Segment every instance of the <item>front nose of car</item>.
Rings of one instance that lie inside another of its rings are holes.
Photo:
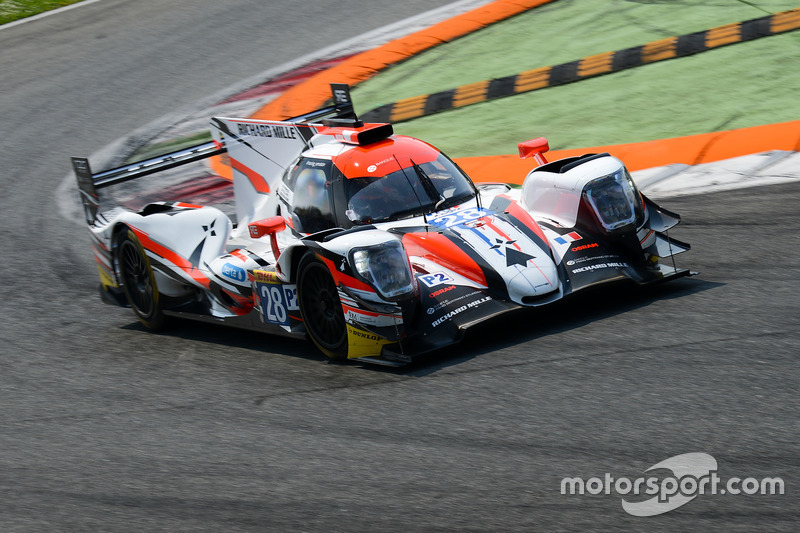
[[[531,305],[558,291],[559,287],[559,278],[556,266],[548,255],[541,254],[540,257],[529,259],[524,265],[513,265],[505,274],[508,293],[511,300],[524,305]],[[516,272],[510,271],[512,267]]]

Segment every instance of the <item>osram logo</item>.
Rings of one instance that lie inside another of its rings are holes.
[[[571,248],[571,251],[575,252],[583,250],[588,249],[599,247],[599,243],[593,243],[589,244],[578,246]]]
[[[434,298],[443,294],[456,288],[455,284],[435,291],[429,294],[429,297]]]

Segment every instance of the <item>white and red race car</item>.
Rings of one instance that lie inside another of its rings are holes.
[[[352,359],[390,365],[406,364],[421,354],[457,342],[470,326],[519,308],[546,305],[588,286],[625,279],[647,284],[691,274],[659,260],[690,249],[688,245],[667,236],[667,230],[679,222],[679,216],[662,209],[639,192],[623,162],[605,153],[546,162],[547,143],[542,137],[519,144],[520,156],[532,159],[532,168],[519,189],[503,184],[475,184],[452,160],[425,141],[394,134],[391,124],[364,124],[355,117],[347,85],[333,84],[334,105],[287,121],[211,118],[212,142],[138,163],[93,174],[86,159],[72,158],[101,277],[101,293],[106,301],[130,306],[144,325],[159,329],[170,316],[187,317],[272,333],[309,337],[323,353],[334,359]],[[102,209],[98,189],[224,152],[230,157],[236,213],[229,215],[215,207],[172,202],[152,202],[136,212],[121,208]]]

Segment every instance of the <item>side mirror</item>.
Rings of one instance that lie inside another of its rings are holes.
[[[519,154],[522,160],[533,156],[539,165],[543,165],[547,163],[547,161],[543,154],[549,150],[549,144],[546,138],[542,137],[538,137],[518,144]]]
[[[276,262],[280,255],[277,240],[277,233],[283,231],[286,227],[286,223],[283,217],[277,216],[272,217],[253,222],[248,225],[249,233],[252,238],[259,238],[269,234],[271,246]]]

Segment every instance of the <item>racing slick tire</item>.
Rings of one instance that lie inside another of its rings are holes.
[[[300,310],[307,333],[316,346],[330,359],[339,361],[347,359],[348,347],[346,325],[339,295],[334,281],[326,265],[317,259],[313,253],[309,253],[301,260],[298,270],[298,280],[297,287]]]
[[[116,260],[119,270],[119,280],[128,303],[142,324],[149,329],[156,330],[162,329],[166,321],[159,299],[159,294],[152,268],[143,247],[134,232],[128,228],[124,228],[119,235],[116,248]]]

